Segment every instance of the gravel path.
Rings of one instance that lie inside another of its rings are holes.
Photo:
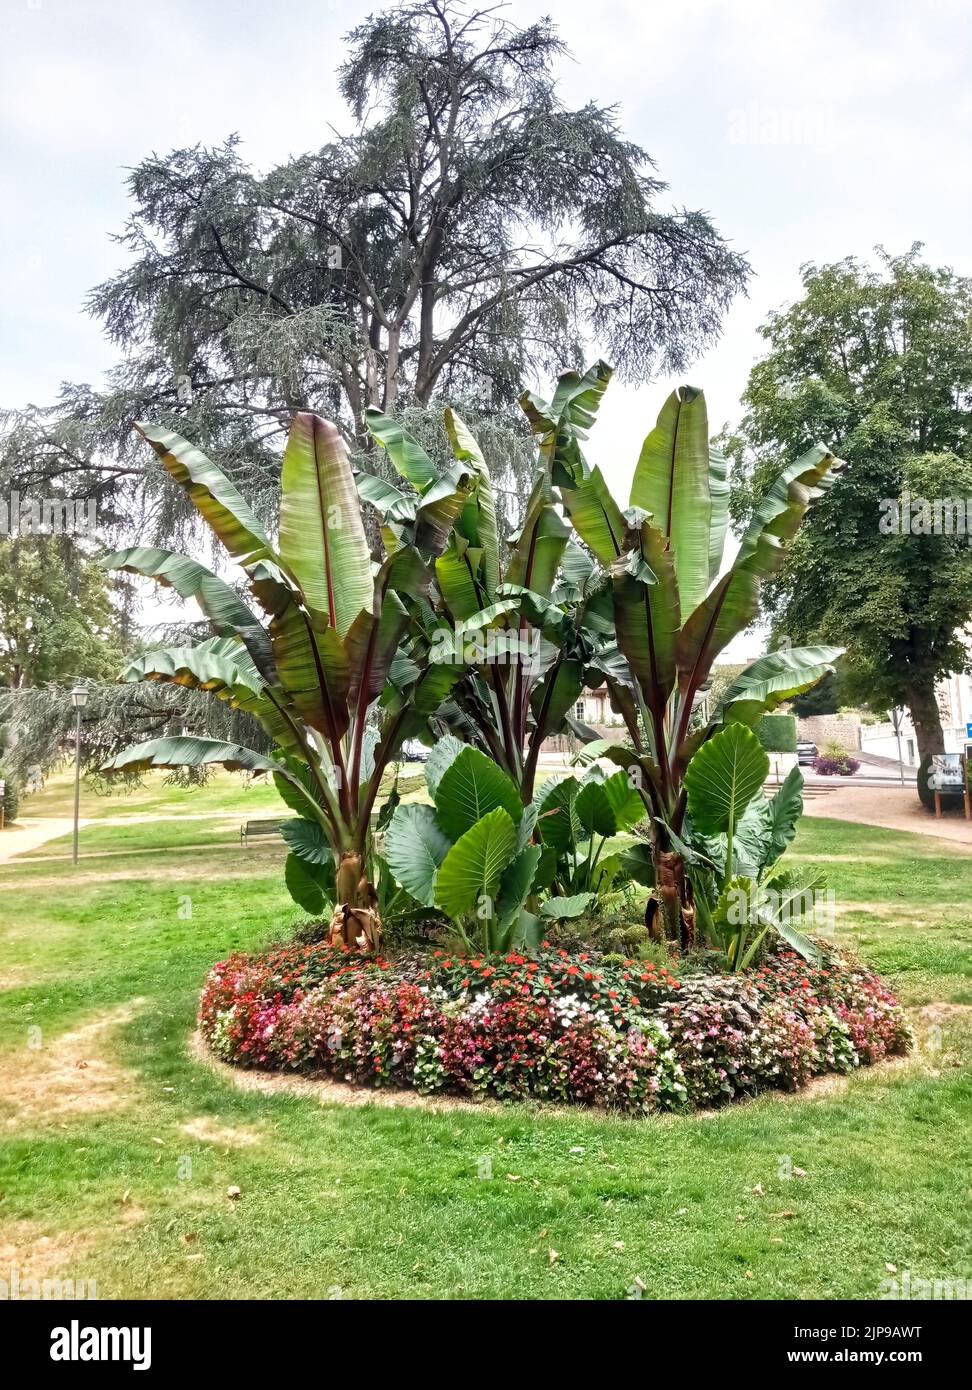
[[[940,820],[923,807],[914,788],[862,786],[848,783],[836,785],[824,795],[812,799],[808,806],[808,814],[922,834],[947,842],[953,850],[972,854],[972,821],[966,821],[962,810],[944,812]]]

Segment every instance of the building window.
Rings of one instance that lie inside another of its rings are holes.
[[[574,712],[575,718],[582,721],[586,719],[585,704],[584,700],[580,700],[576,702]]]

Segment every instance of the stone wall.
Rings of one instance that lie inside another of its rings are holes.
[[[860,749],[860,718],[855,714],[828,714],[826,715],[815,715],[797,719],[797,734],[798,742],[815,742],[820,750],[827,744],[833,742],[839,743],[846,751],[855,752]]]

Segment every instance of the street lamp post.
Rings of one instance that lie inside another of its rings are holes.
[[[87,702],[88,696],[87,687],[79,680],[71,692],[71,700],[76,712],[75,739],[75,788],[73,842],[73,864],[77,866],[79,859],[79,821],[80,799],[81,737],[81,713]]]

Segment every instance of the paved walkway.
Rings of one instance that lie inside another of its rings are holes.
[[[73,818],[36,817],[20,817],[15,824],[7,826],[0,834],[0,865],[22,854],[40,847],[49,841],[71,834],[73,829]],[[80,818],[79,825],[82,830],[88,826],[111,827],[153,822],[161,820],[199,821],[214,820],[235,820],[236,812],[223,810],[210,812],[161,814],[157,812],[136,813],[94,818]],[[57,858],[71,857],[60,854]]]
[[[23,817],[14,824],[6,827],[0,834],[0,863],[4,863],[16,856],[37,848],[50,840],[71,834],[73,827],[73,818],[39,818]],[[80,824],[82,829],[93,821],[81,819]]]

